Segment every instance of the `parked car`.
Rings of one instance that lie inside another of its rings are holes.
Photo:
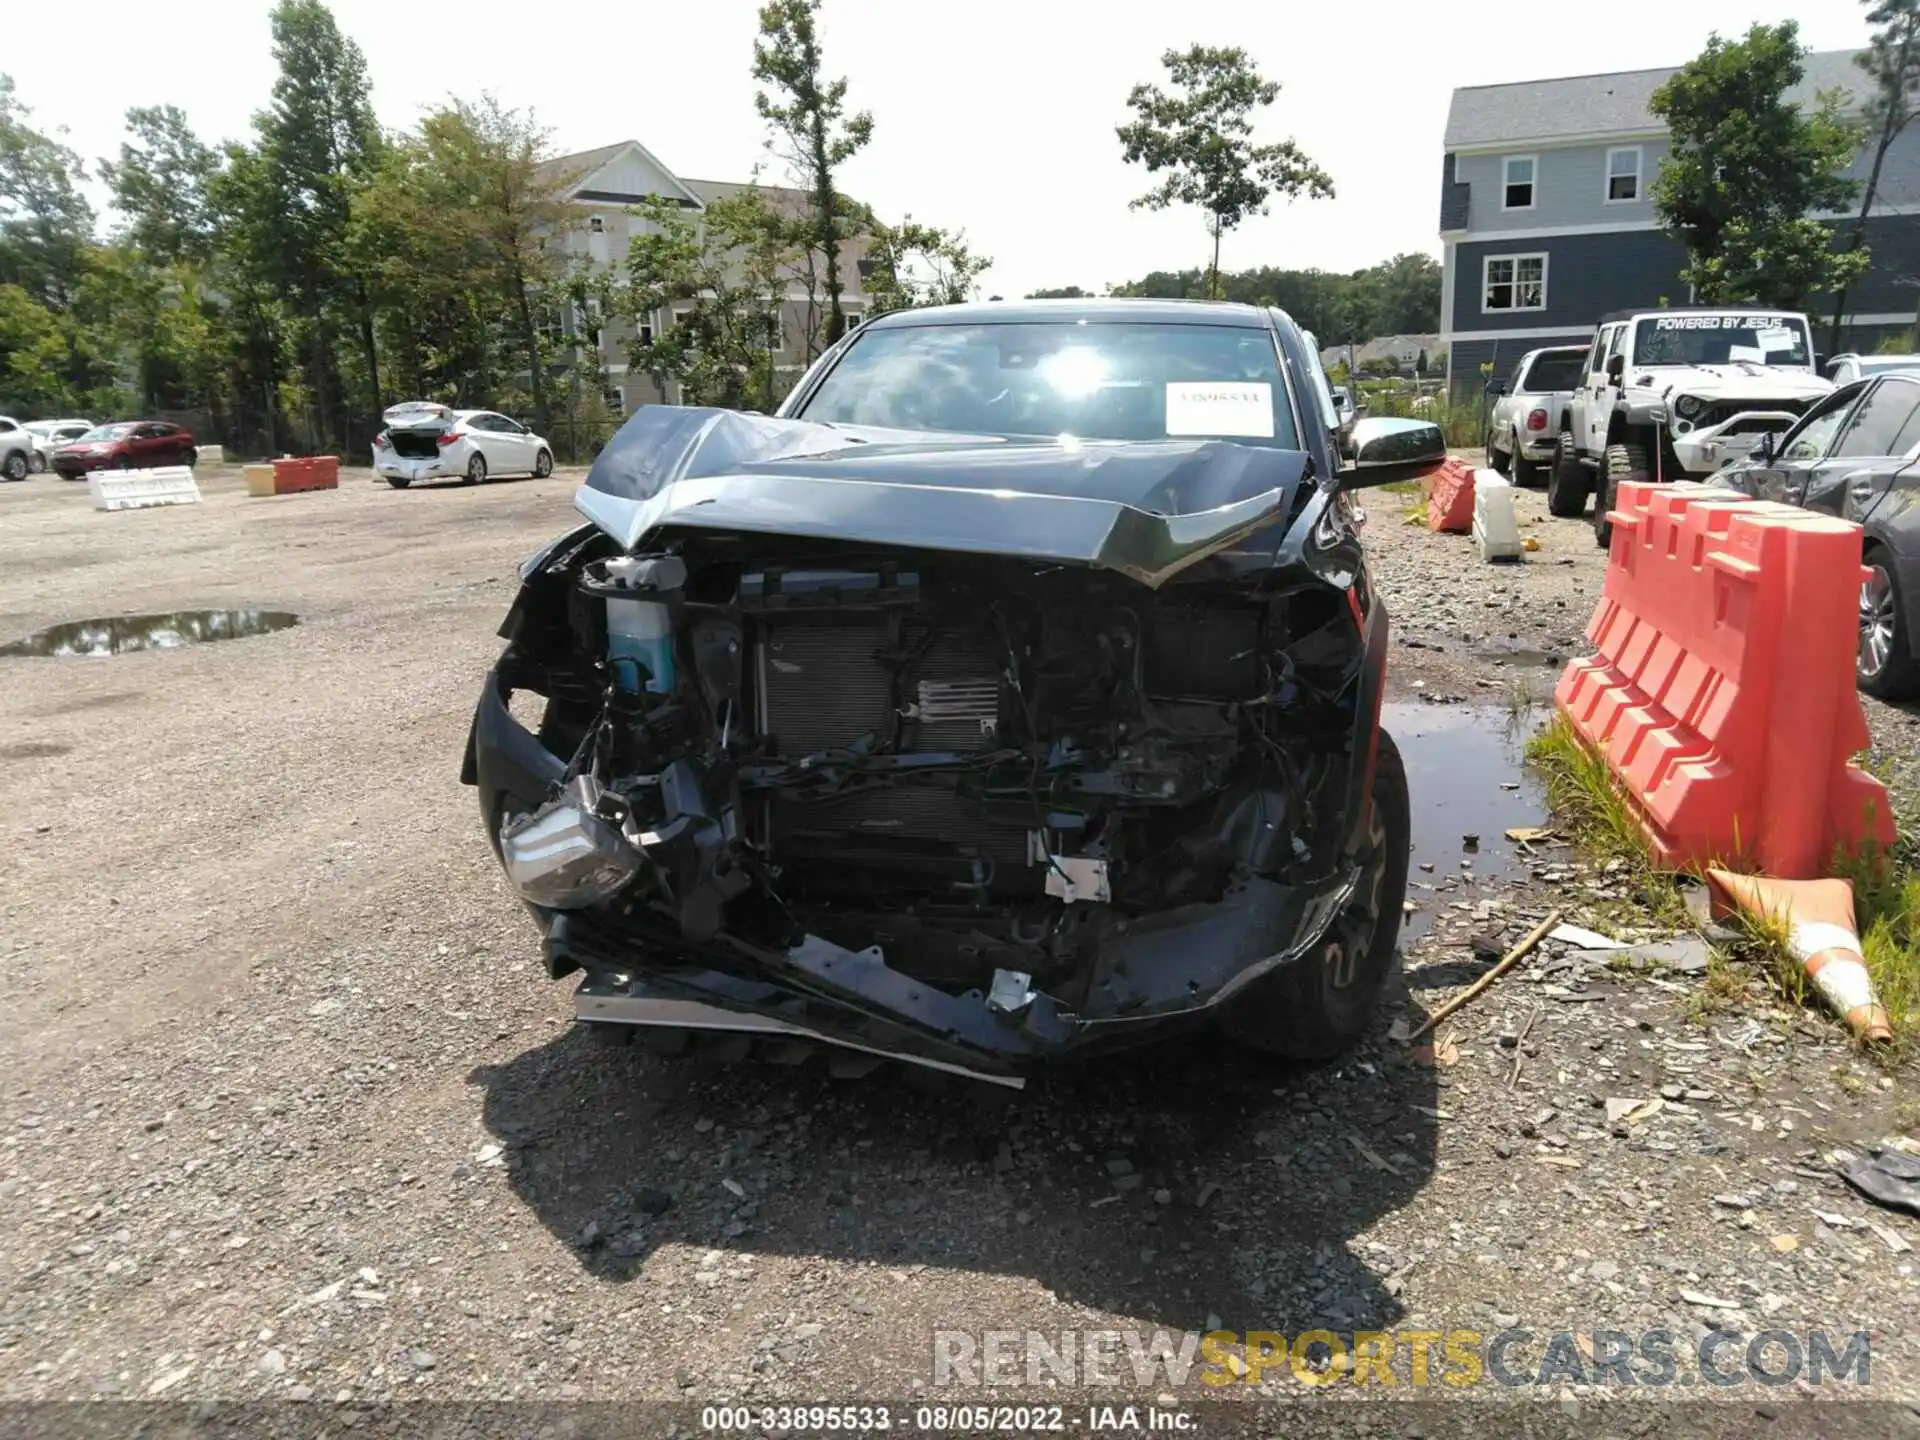
[[[0,477],[12,481],[24,480],[33,469],[38,454],[32,433],[21,424],[9,417],[0,416]]]
[[[504,415],[486,410],[458,410],[432,402],[404,402],[383,412],[384,430],[376,436],[372,446],[374,469],[393,488],[404,489],[416,480],[458,479],[467,484],[484,483],[490,476],[527,475],[544,479],[553,469],[552,450],[546,439]]]
[[[36,453],[35,474],[50,468],[53,451],[63,445],[74,442],[94,427],[94,422],[81,419],[28,421],[24,428],[33,435]]]
[[[1860,689],[1882,698],[1901,699],[1920,694],[1920,662],[1914,649],[1920,633],[1920,373],[1895,371],[1855,381],[1823,400],[1777,442],[1765,436],[1761,453],[1719,475],[1715,480],[1752,497],[1779,501],[1854,521],[1863,527],[1863,579],[1856,670]]]
[[[1920,355],[1879,355],[1865,356],[1855,353],[1843,353],[1827,359],[1822,373],[1836,385],[1843,385],[1864,377],[1897,371],[1920,371]]]
[[[94,427],[74,441],[54,449],[51,466],[63,479],[79,480],[92,470],[149,468],[181,465],[192,467],[198,458],[192,433],[177,424],[161,421],[114,422]]]
[[[595,460],[575,505],[590,520],[529,558],[476,712],[462,769],[507,877],[542,929],[548,973],[584,972],[575,1014],[616,1039],[647,1026],[671,1044],[697,1027],[801,1037],[1012,1084],[1046,1058],[1216,1020],[1254,1045],[1326,1058],[1361,1035],[1392,965],[1411,848],[1405,767],[1378,723],[1388,616],[1370,580],[1349,490],[1431,472],[1446,454],[1438,426],[1396,418],[1359,421],[1352,466],[1340,465],[1319,366],[1286,314],[1254,306],[1129,300],[999,303],[910,310],[867,321],[814,364],[773,417],[660,405],[638,410]],[[507,703],[520,690],[547,697],[537,729],[522,727]]]
[[[1621,311],[1602,318],[1589,351],[1584,378],[1571,399],[1548,488],[1548,506],[1553,515],[1580,516],[1589,493],[1596,493],[1595,534],[1602,546],[1610,542],[1609,510],[1621,480],[1702,479],[1746,455],[1764,434],[1784,432],[1835,387],[1816,371],[1806,314],[1746,306],[1698,307]]]
[[[1559,435],[1566,425],[1566,411],[1573,391],[1582,379],[1588,346],[1559,346],[1526,351],[1505,386],[1497,386],[1484,441],[1489,465],[1500,474],[1510,474],[1516,485],[1531,487],[1541,483],[1543,467],[1549,467],[1557,452]]]

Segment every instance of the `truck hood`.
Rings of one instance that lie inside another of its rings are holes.
[[[1836,388],[1831,381],[1807,371],[1785,369],[1741,361],[1715,365],[1658,367],[1635,373],[1633,388],[1664,398],[1687,394],[1710,398],[1723,395],[1760,400],[1802,400],[1821,397]]]
[[[656,532],[679,530],[735,531],[1007,556],[1108,568],[1154,588],[1204,560],[1242,548],[1240,563],[1274,565],[1281,531],[1304,497],[1310,461],[1304,452],[1189,439],[1130,442],[1033,440],[840,426],[691,407],[648,406],[628,421],[598,456],[574,502],[579,511],[628,551]]]

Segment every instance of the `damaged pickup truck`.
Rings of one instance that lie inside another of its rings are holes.
[[[613,1037],[715,1030],[808,1040],[1014,1085],[1044,1061],[1218,1020],[1235,1037],[1292,1057],[1330,1057],[1361,1034],[1393,964],[1411,846],[1405,774],[1392,740],[1379,731],[1388,617],[1368,578],[1350,489],[1428,473],[1445,458],[1438,428],[1416,420],[1361,420],[1345,467],[1312,339],[1273,309],[1167,301],[963,305],[897,313],[861,326],[812,366],[776,417],[657,405],[637,411],[597,459],[575,503],[588,522],[529,558],[472,726],[464,769],[507,877],[540,926],[550,975],[582,971],[576,1017]]]

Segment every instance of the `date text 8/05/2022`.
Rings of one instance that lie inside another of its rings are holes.
[[[796,1433],[829,1433],[874,1434],[898,1430],[909,1433],[1051,1433],[1068,1431],[1107,1432],[1193,1433],[1199,1428],[1196,1417],[1184,1409],[1159,1405],[1095,1405],[1071,1408],[1060,1404],[1002,1405],[980,1403],[897,1405],[855,1403],[842,1405],[706,1406],[699,1413],[700,1430],[719,1434]]]

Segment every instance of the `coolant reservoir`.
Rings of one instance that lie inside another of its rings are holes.
[[[672,560],[669,567],[678,574],[666,575],[659,573],[668,562],[621,557],[605,562],[606,577],[614,586],[632,593],[633,599],[610,594],[605,597],[609,660],[620,688],[633,693],[643,688],[642,668],[645,672],[644,689],[657,693],[670,693],[675,683],[674,644],[670,606],[653,596],[658,590],[677,588],[684,576],[684,564]]]

